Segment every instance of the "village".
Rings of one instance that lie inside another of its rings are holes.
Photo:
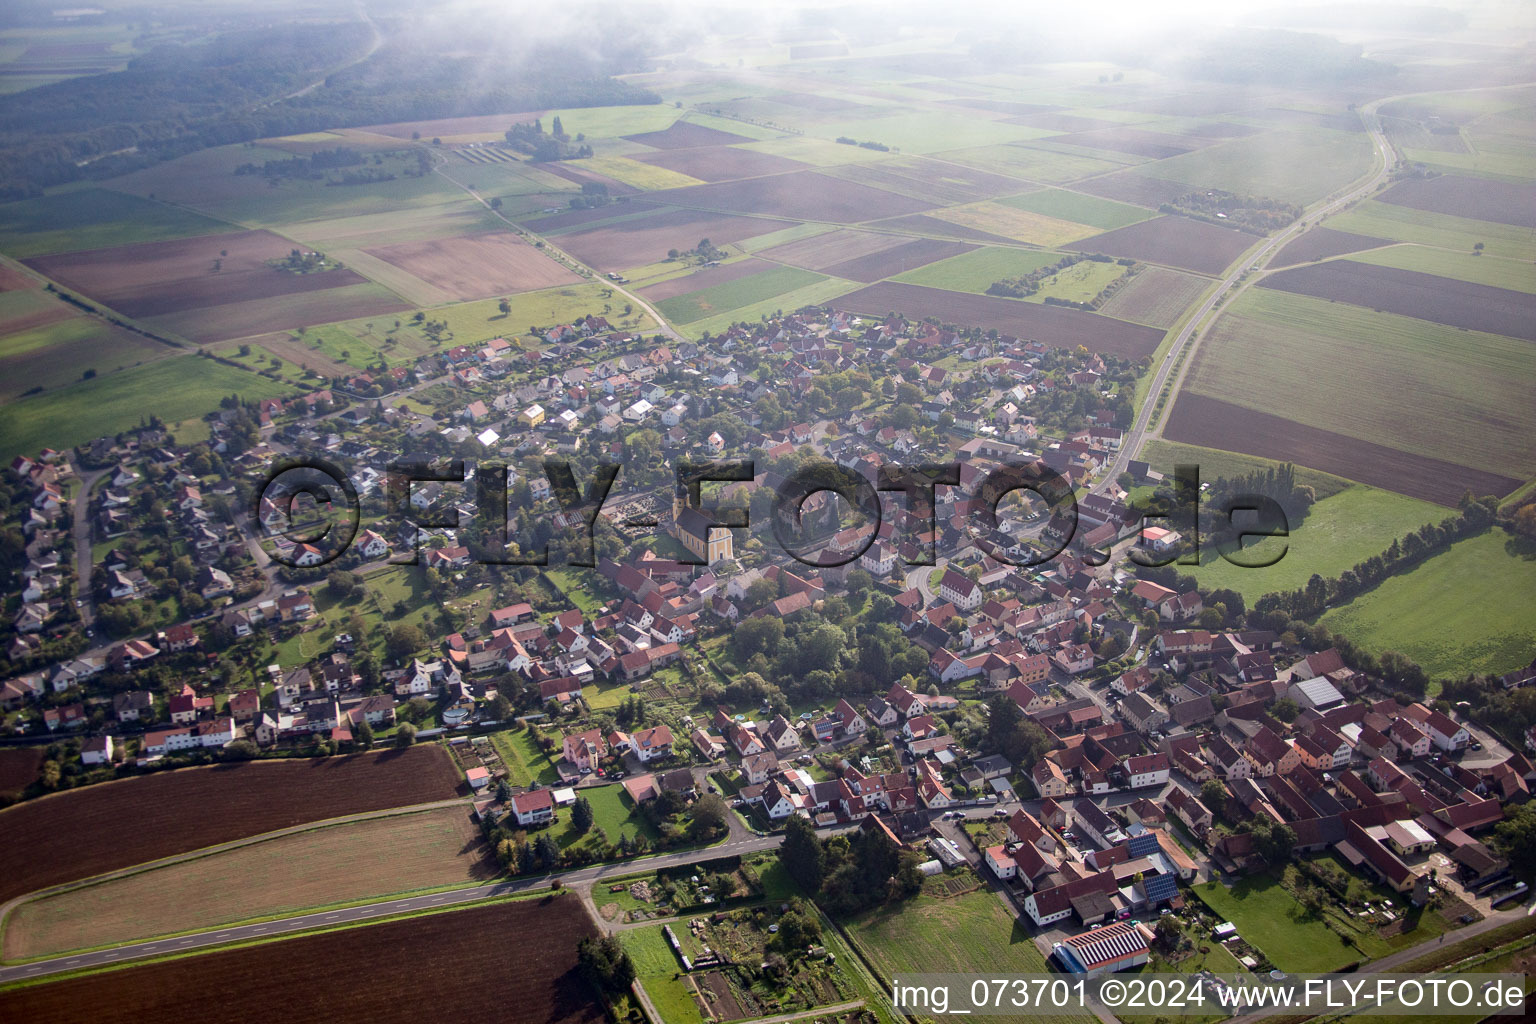
[[[1161,480],[1143,461],[1117,462],[1138,365],[975,331],[809,310],[692,343],[614,335],[600,316],[549,328],[536,352],[501,343],[450,349],[405,372],[338,380],[290,402],[230,403],[189,446],[154,425],[79,449],[16,459],[7,475],[11,523],[25,542],[22,600],[6,640],[11,673],[0,696],[7,731],[47,746],[35,793],[212,760],[324,755],[446,739],[473,797],[474,812],[504,871],[532,876],[600,861],[775,835],[796,815],[831,831],[866,824],[926,857],[925,872],[975,871],[1063,969],[1097,974],[1147,962],[1161,916],[1186,909],[1191,885],[1238,878],[1322,853],[1390,893],[1399,912],[1433,905],[1460,925],[1486,916],[1515,880],[1490,833],[1536,781],[1527,757],[1447,704],[1361,671],[1306,623],[1247,607],[1235,592],[1204,593],[1167,562],[1184,547],[1178,532],[1149,525],[1130,495]],[[814,494],[780,525],[768,501],[788,476],[821,459],[874,486],[885,466],[958,460],[958,485],[936,487],[932,511],[885,490],[877,528],[831,491]],[[269,464],[306,455],[344,461],[362,499],[361,524],[345,553],[331,553],[305,531],[287,490],[256,490]],[[507,463],[511,548],[548,564],[486,565],[491,524],[479,522],[471,482],[413,484],[402,521],[385,497],[388,465],[401,456]],[[561,530],[583,525],[555,500],[543,458],[572,461],[579,482],[609,459],[624,470],[594,529],[595,569],[559,564]],[[1074,532],[1035,497],[1000,506],[996,524],[978,531],[972,489],[992,469],[1036,460],[1082,491]],[[670,471],[681,458],[751,459],[754,479],[713,486],[701,508]],[[791,556],[768,531],[793,524],[808,549]],[[752,529],[714,525],[728,508],[750,509]],[[1227,921],[1245,967],[1267,962]]]

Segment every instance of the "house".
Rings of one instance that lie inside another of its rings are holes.
[[[749,785],[759,785],[767,782],[768,778],[775,774],[779,768],[779,762],[776,755],[765,752],[744,758],[741,765],[743,775]]]
[[[562,743],[562,754],[565,760],[574,766],[583,774],[595,770],[600,760],[608,754],[608,748],[600,729],[593,728],[581,732],[565,734]]]
[[[1126,779],[1127,788],[1134,789],[1162,785],[1169,780],[1170,764],[1167,756],[1161,753],[1156,753],[1126,758],[1121,767]]]
[[[985,596],[984,592],[978,583],[952,569],[946,569],[940,580],[938,594],[942,600],[952,604],[962,612],[970,612],[980,607]]]
[[[148,691],[139,690],[119,693],[114,696],[113,701],[114,716],[119,722],[138,721],[146,719],[153,715],[154,707],[153,695]]]
[[[1261,726],[1247,741],[1243,750],[1244,756],[1253,764],[1255,776],[1263,777],[1287,774],[1299,764],[1300,756],[1297,751],[1266,726]]]
[[[110,735],[96,737],[91,737],[82,742],[80,758],[83,765],[99,765],[111,763],[114,752],[114,738]]]
[[[1179,787],[1175,786],[1167,795],[1166,802],[1168,809],[1198,837],[1203,836],[1213,823],[1213,814],[1198,798]]]
[[[675,736],[666,724],[635,731],[632,735],[632,748],[637,758],[645,763],[671,756]]]
[[[1070,791],[1070,784],[1060,765],[1048,758],[1041,758],[1030,773],[1037,791],[1042,798],[1051,799],[1068,795]]]
[[[511,804],[511,811],[518,824],[524,826],[532,826],[546,824],[554,820],[554,803],[552,793],[549,789],[539,789],[520,794],[514,795]]]
[[[1168,712],[1158,703],[1142,692],[1134,692],[1124,697],[1119,706],[1120,714],[1132,728],[1144,735],[1149,735],[1162,728],[1170,719]]]

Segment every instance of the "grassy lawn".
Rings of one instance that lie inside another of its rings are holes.
[[[1230,889],[1217,881],[1194,886],[1193,890],[1216,914],[1235,925],[1243,940],[1260,949],[1281,969],[1294,972],[1328,972],[1362,958],[1361,953],[1347,944],[1319,919],[1310,918],[1290,893],[1283,888],[1271,872],[1244,879]]]
[[[1019,277],[1055,262],[1061,257],[1058,253],[998,247],[984,247],[899,275],[893,279],[900,282],[984,295],[991,283],[1007,278]]]
[[[1536,361],[1530,360],[1530,342],[1441,325],[1346,304],[1258,288],[1248,290],[1210,330],[1188,375],[1190,391],[1391,447],[1507,475],[1525,476],[1536,470],[1536,450],[1525,440],[1536,434],[1536,404],[1528,400],[1536,388]]]
[[[589,839],[599,827],[605,831],[610,842],[617,842],[622,834],[632,838],[643,834],[649,841],[658,838],[657,830],[638,812],[620,784],[579,789],[578,795],[587,799],[591,805],[594,817],[593,828],[585,835],[578,834],[570,823],[569,810],[561,814],[564,825],[557,837],[563,847],[573,846]]]
[[[1277,467],[1279,463],[1259,457],[1169,441],[1160,438],[1147,441],[1142,455],[1152,468],[1170,475],[1177,464],[1198,465],[1201,481],[1223,477],[1231,478]],[[1305,467],[1295,466],[1295,478],[1297,483],[1312,487],[1319,502],[1356,485],[1342,478]]]
[[[1046,962],[1026,929],[1003,906],[996,894],[983,889],[957,897],[943,899],[925,893],[905,902],[881,908],[845,923],[847,930],[887,980],[896,972],[1009,973],[1047,973]],[[1088,1019],[1083,1015],[1060,1014],[1040,1019],[1078,1022]]]
[[[0,336],[0,400],[10,401],[36,389],[64,388],[82,380],[85,373],[101,376],[179,354],[178,350],[108,324],[94,317],[73,316],[62,320]],[[57,302],[39,291],[0,292],[0,303],[45,308]]]
[[[0,406],[0,447],[6,457],[35,451],[44,446],[65,448],[139,425],[147,417],[154,414],[169,422],[198,417],[217,408],[221,399],[235,393],[247,401],[293,394],[292,387],[212,361],[185,356],[158,360],[152,364],[81,382],[56,391]]]
[[[703,1024],[698,1004],[688,982],[681,977],[681,966],[668,944],[660,926],[628,930],[618,933],[622,943],[634,963],[637,977],[666,1024]]]
[[[781,311],[790,312],[809,306],[819,306],[862,286],[844,279],[816,276],[814,282],[784,293],[688,323],[681,331],[690,338],[700,338],[704,332],[718,333],[738,322],[753,322]]]
[[[1389,547],[1393,539],[1406,535],[1426,523],[1442,521],[1449,513],[1442,506],[1362,485],[1355,485],[1315,503],[1304,521],[1291,524],[1291,534],[1284,540],[1265,541],[1240,556],[1257,562],[1286,545],[1286,554],[1273,565],[1260,568],[1246,568],[1229,563],[1208,546],[1205,563],[1198,567],[1180,567],[1180,571],[1195,577],[1203,588],[1230,588],[1241,592],[1250,606],[1264,594],[1302,588],[1314,573],[1331,578]]]
[[[576,568],[552,568],[544,570],[543,575],[569,599],[588,619],[595,615],[606,602],[587,586],[586,579],[589,573]]]
[[[536,745],[529,729],[514,731],[504,731],[491,734],[491,739],[508,770],[508,783],[514,786],[528,786],[534,781],[547,785],[558,783],[559,777],[554,761],[543,754]]]
[[[1506,672],[1528,663],[1536,653],[1536,557],[1516,554],[1511,538],[1499,529],[1461,540],[1404,575],[1390,578],[1379,587],[1324,615],[1321,622],[1371,651],[1397,650],[1418,662],[1432,676],[1459,676],[1469,672]]]
[[[1044,298],[1051,297],[1071,301],[1088,302],[1112,282],[1125,275],[1128,269],[1117,264],[1083,260],[1041,281],[1040,289],[1035,295],[1028,297],[1030,301],[1043,302]]]

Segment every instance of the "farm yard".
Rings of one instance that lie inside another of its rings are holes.
[[[476,884],[494,876],[498,870],[464,805],[321,827],[153,869],[20,904],[5,920],[3,956],[10,961],[114,944],[129,943],[168,934],[204,930],[257,918],[299,913],[316,908],[377,899],[443,886]]]
[[[10,1020],[77,1020],[88,1016],[105,1024],[138,1022],[147,1015],[188,1017],[216,1024],[236,1024],[249,1020],[252,1006],[261,1006],[261,1018],[271,1024],[310,1024],[322,993],[328,1020],[409,1024],[425,1017],[446,1020],[487,1020],[509,1012],[508,1007],[538,1007],[540,1024],[597,1024],[606,1016],[596,994],[577,969],[577,941],[596,933],[574,894],[532,900],[517,900],[345,929],[62,980],[50,984],[0,992],[0,1017]],[[384,978],[409,978],[409,984],[380,988]],[[509,969],[508,950],[516,951],[516,969]]]
[[[1037,339],[1049,345],[1071,348],[1081,344],[1090,350],[1135,358],[1150,354],[1162,340],[1163,331],[1080,310],[991,296],[977,296],[912,285],[885,282],[867,287],[839,298],[832,304],[847,311],[879,316],[891,310],[915,317],[935,316],[945,323],[979,327]]]
[[[244,763],[181,770],[98,785],[23,803],[0,812],[0,851],[18,866],[0,881],[0,900],[107,872],[283,828],[344,815],[448,799],[459,794],[460,780],[446,752],[438,745],[424,745],[410,749],[327,759]],[[111,832],[111,843],[81,843],[80,836]],[[211,806],[239,807],[240,814],[209,814]]]

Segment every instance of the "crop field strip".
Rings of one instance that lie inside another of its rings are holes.
[[[559,236],[557,245],[587,264],[603,271],[622,270],[661,261],[671,249],[690,250],[702,239],[707,237],[716,246],[794,226],[794,221],[688,209],[664,208],[648,216],[607,226],[591,228]]]
[[[1176,400],[1161,435],[1173,441],[1240,452],[1314,468],[1387,490],[1454,508],[1468,489],[1477,494],[1504,495],[1521,484],[1521,480],[1403,451],[1183,390]]]
[[[1328,220],[1329,225],[1336,229],[1398,241],[1441,247],[1469,252],[1479,243],[1484,245],[1486,254],[1536,262],[1536,237],[1530,229],[1379,202],[1373,199],[1362,202]]]
[[[110,945],[132,943],[174,933],[206,930],[268,916],[297,914],[314,908],[383,898],[410,891],[487,881],[500,871],[464,805],[321,827],[159,867],[20,904],[5,920],[4,958],[12,961]],[[230,885],[230,879],[244,879],[244,884]]]
[[[827,233],[769,248],[757,253],[764,258],[813,270],[824,270],[833,265],[876,253],[904,244],[911,239],[906,236],[838,228]]]
[[[1220,273],[1247,249],[1258,243],[1258,236],[1176,215],[1163,215],[1153,219],[1078,240],[1067,246],[1072,249],[1134,259],[1212,275]]]
[[[1402,181],[1376,197],[1379,202],[1420,210],[1527,228],[1536,228],[1536,186],[1457,175],[1445,175],[1440,177]]]
[[[1270,262],[1270,266],[1278,268],[1362,251],[1393,244],[1390,240],[1319,226],[1309,229],[1279,250]]]
[[[711,146],[695,149],[670,149],[653,152],[628,154],[630,159],[663,168],[708,183],[790,172],[809,169],[809,165],[783,156],[731,146]]]
[[[1269,413],[1281,414],[1310,426],[1503,477],[1536,473],[1536,454],[1525,441],[1536,431],[1536,407],[1526,400],[1536,387],[1536,364],[1527,341],[1455,328],[1364,308],[1268,289],[1250,289],[1212,326],[1190,366],[1185,390]],[[1316,468],[1339,472],[1332,464]]]
[[[1259,282],[1261,287],[1347,303],[1475,331],[1536,341],[1536,301],[1530,294],[1412,271],[1340,259],[1268,274]]]
[[[968,294],[884,281],[837,298],[832,305],[845,311],[879,316],[891,311],[915,317],[937,316],[942,322],[990,329],[1020,337],[1036,339],[1050,346],[1072,348],[1082,344],[1090,350],[1137,359],[1152,353],[1162,341],[1164,331],[1075,309],[990,296]]]
[[[893,280],[902,283],[984,295],[993,283],[1008,278],[1021,277],[1060,260],[1062,254],[1024,248],[983,247],[897,275]]]
[[[467,300],[581,282],[581,278],[511,232],[500,232],[429,241],[403,243],[367,250],[368,254],[385,261],[447,293],[455,300]]]
[[[448,799],[458,795],[459,777],[445,750],[434,744],[401,751],[316,760],[261,762],[188,769],[98,785],[23,803],[0,812],[0,853],[14,867],[0,879],[0,901],[48,887],[262,833],[342,815]],[[214,805],[240,808],[238,815],[209,813]],[[111,834],[112,842],[82,842],[80,837]]]
[[[723,264],[719,266],[702,268],[678,277],[639,289],[639,293],[650,301],[659,301],[700,291],[774,269],[774,264],[766,259],[753,257]]]
[[[967,243],[929,239],[916,239],[891,248],[832,265],[824,269],[828,275],[865,283],[872,283],[920,267],[974,250],[976,246]]]
[[[136,966],[0,992],[0,1018],[19,1021],[93,1020],[99,1024],[138,1024],[147,1018],[199,1020],[208,1024],[245,1024],[257,1006],[264,1024],[312,1024],[322,1003],[327,1020],[366,1020],[380,1024],[413,1024],[423,1019],[481,1021],[503,1018],[531,1019],[524,1010],[536,1007],[539,1024],[597,1024],[606,1018],[602,1006],[577,966],[576,942],[597,932],[574,894],[536,900],[520,900],[426,915]],[[408,984],[386,985],[383,979],[408,979]],[[516,951],[515,968],[508,962],[509,951]]]
[[[756,214],[799,220],[811,220],[853,224],[929,210],[937,204],[807,170],[784,174],[663,191],[651,194],[653,199],[682,206],[726,212]]]
[[[1105,302],[1099,311],[1103,315],[1165,329],[1170,328],[1213,283],[1208,279],[1160,267],[1149,266],[1144,268]]]
[[[658,311],[669,320],[681,324],[687,324],[774,298],[823,281],[824,277],[813,272],[786,266],[770,266],[769,269],[741,278],[665,299],[657,304]]]

